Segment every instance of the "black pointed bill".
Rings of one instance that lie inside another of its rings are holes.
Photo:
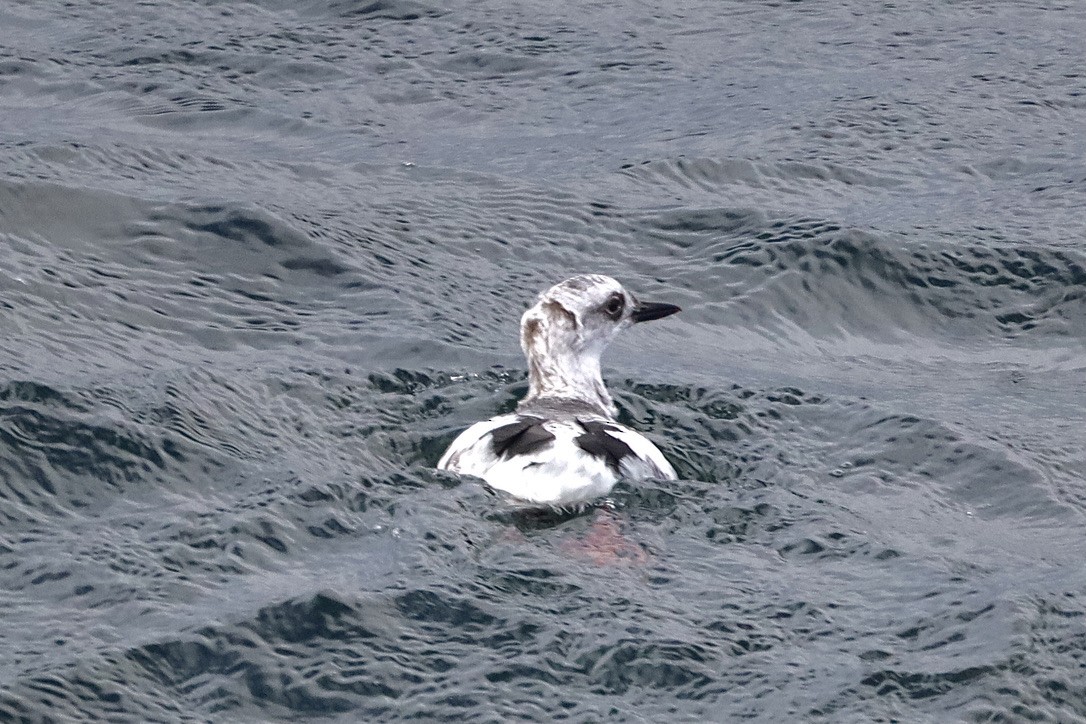
[[[654,302],[639,302],[632,311],[631,316],[634,322],[642,322],[656,320],[673,314],[682,311],[680,307],[671,304]]]

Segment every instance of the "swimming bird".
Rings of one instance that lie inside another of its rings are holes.
[[[566,280],[541,293],[521,318],[520,341],[529,367],[529,390],[514,412],[476,423],[460,434],[439,460],[437,468],[482,478],[489,486],[529,504],[563,507],[584,503],[607,494],[619,479],[677,479],[673,467],[649,439],[616,421],[617,409],[601,377],[600,355],[618,333],[636,323],[659,319],[681,311],[677,305],[639,301],[612,278],[604,275],[580,275]]]

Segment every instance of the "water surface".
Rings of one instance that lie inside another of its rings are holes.
[[[1082,7],[1051,2],[783,3],[429,3],[412,1],[106,2],[61,6],[8,3],[0,15],[0,511],[0,720],[152,721],[378,720],[1071,721],[1086,718],[1086,451],[1086,113]],[[623,421],[652,437],[679,469],[680,482],[619,485],[605,520],[644,556],[613,561],[590,550],[603,513],[535,519],[511,516],[479,485],[430,469],[451,438],[472,422],[510,409],[526,389],[516,321],[537,291],[582,271],[612,274],[641,296],[682,304],[685,313],[627,333],[604,361]]]

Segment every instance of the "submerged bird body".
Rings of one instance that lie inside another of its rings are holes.
[[[600,375],[600,355],[616,334],[634,323],[662,318],[680,310],[675,305],[638,302],[612,278],[600,275],[585,275],[568,279],[543,293],[521,319],[521,343],[529,366],[529,391],[515,412],[474,424],[456,438],[438,463],[438,468],[481,477],[492,487],[528,503],[558,506],[576,504],[607,494],[619,479],[676,478],[675,471],[657,447],[644,436],[614,421],[616,409]]]

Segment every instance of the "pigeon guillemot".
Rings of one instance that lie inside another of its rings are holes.
[[[543,292],[521,319],[521,344],[529,365],[529,390],[515,412],[474,424],[456,438],[438,462],[437,468],[480,477],[493,488],[528,503],[560,507],[585,502],[608,493],[619,479],[676,479],[675,471],[657,447],[643,435],[615,421],[616,407],[601,378],[600,356],[617,333],[635,323],[659,319],[681,311],[676,305],[638,301],[615,280],[603,275],[580,275],[562,282]]]

